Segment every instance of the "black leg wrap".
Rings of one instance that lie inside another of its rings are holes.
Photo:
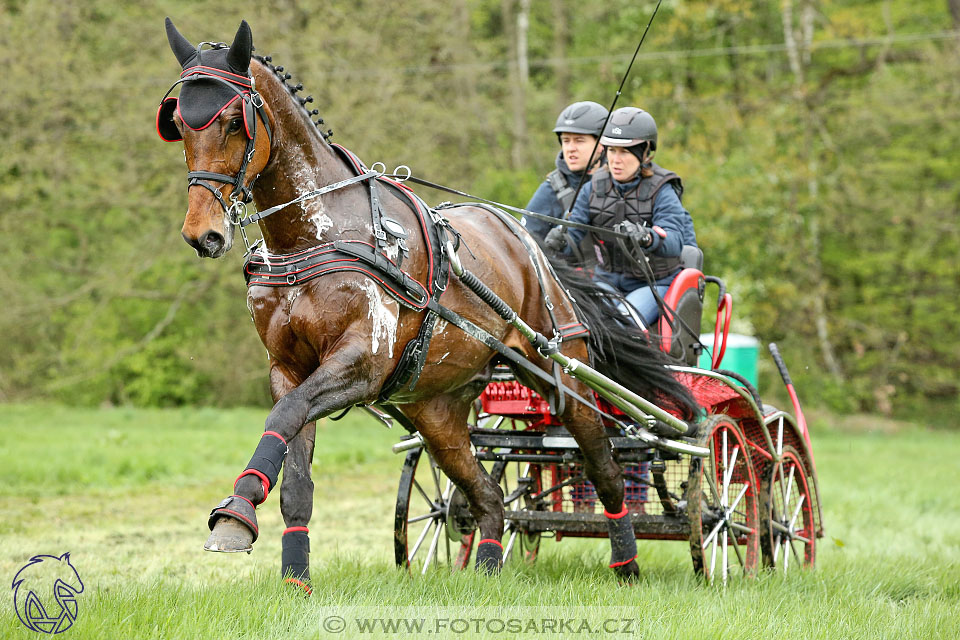
[[[476,563],[476,571],[484,573],[488,575],[499,573],[503,558],[503,548],[498,542],[490,541],[483,541],[477,546]]]
[[[231,518],[236,520],[245,526],[251,531],[254,543],[258,537],[258,527],[254,505],[247,499],[237,495],[233,495],[226,498],[211,511],[208,521],[208,525],[211,531],[214,529],[216,523],[219,519],[224,517]]]
[[[308,582],[310,578],[309,569],[309,553],[310,549],[308,533],[304,531],[293,531],[284,533],[282,540],[282,578],[292,578],[304,582]]]
[[[272,432],[265,432],[245,470],[255,470],[265,475],[269,482],[268,490],[272,490],[276,486],[281,467],[287,452],[287,445],[280,437]]]
[[[615,568],[627,565],[637,557],[636,539],[632,522],[628,513],[619,518],[612,518],[607,515],[607,523],[611,548],[611,558],[610,567]]]

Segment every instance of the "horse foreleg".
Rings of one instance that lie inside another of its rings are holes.
[[[250,551],[259,534],[255,511],[277,484],[280,470],[292,447],[297,464],[303,470],[309,470],[309,457],[306,453],[307,447],[299,447],[295,442],[305,424],[343,408],[367,401],[374,397],[383,381],[369,376],[371,367],[362,350],[346,347],[329,357],[305,380],[277,401],[266,420],[266,428],[250,461],[235,483],[234,493],[214,508],[208,521],[211,534],[205,546],[206,550],[226,552]],[[300,504],[302,495],[310,494],[306,484],[295,490],[298,483],[295,479],[291,489],[297,497],[294,501]],[[303,508],[291,515],[296,520]]]
[[[639,571],[636,561],[637,549],[634,529],[624,502],[624,483],[620,467],[613,458],[611,447],[601,422],[594,412],[580,403],[568,398],[561,420],[576,440],[583,454],[586,475],[594,485],[597,495],[604,507],[611,547],[610,567],[623,577],[628,578],[638,575]],[[591,397],[590,390],[584,385],[569,377],[564,383],[583,397]]]
[[[428,450],[440,468],[467,499],[470,511],[477,523],[480,535],[476,559],[476,570],[490,574],[499,571],[503,557],[503,548],[501,543],[504,527],[503,493],[499,486],[482,467],[470,449],[470,441],[467,423],[472,398],[447,395],[443,395],[422,403],[402,407],[403,411],[413,422],[423,437]]]

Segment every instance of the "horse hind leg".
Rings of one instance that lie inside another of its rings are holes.
[[[560,420],[576,440],[583,455],[585,473],[596,489],[597,495],[604,508],[611,547],[610,567],[621,577],[630,579],[640,574],[636,561],[637,549],[634,528],[624,501],[624,482],[621,469],[613,457],[610,443],[599,416],[591,409],[568,397]],[[564,383],[582,397],[591,398],[592,394],[587,386],[565,375]]]
[[[470,510],[479,528],[480,540],[477,548],[476,571],[488,574],[498,573],[503,561],[503,548],[501,543],[504,527],[504,516],[503,493],[499,486],[482,467],[470,449],[469,433],[466,425],[472,398],[467,394],[462,397],[446,395],[437,397],[421,404],[404,406],[403,411],[413,422],[423,437],[428,450],[440,468],[466,498]]]

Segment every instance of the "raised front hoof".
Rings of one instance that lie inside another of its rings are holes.
[[[248,527],[231,518],[221,517],[217,521],[209,537],[204,546],[204,550],[208,551],[225,553],[252,552],[253,536]]]
[[[626,583],[633,583],[639,576],[639,568],[636,560],[631,560],[629,563],[612,567],[619,580]]]

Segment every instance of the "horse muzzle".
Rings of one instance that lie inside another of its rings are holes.
[[[194,248],[200,258],[218,258],[223,256],[232,246],[232,225],[226,225],[227,233],[224,234],[212,229],[203,233],[198,237],[192,236],[185,232],[182,232],[182,236],[187,243]]]

